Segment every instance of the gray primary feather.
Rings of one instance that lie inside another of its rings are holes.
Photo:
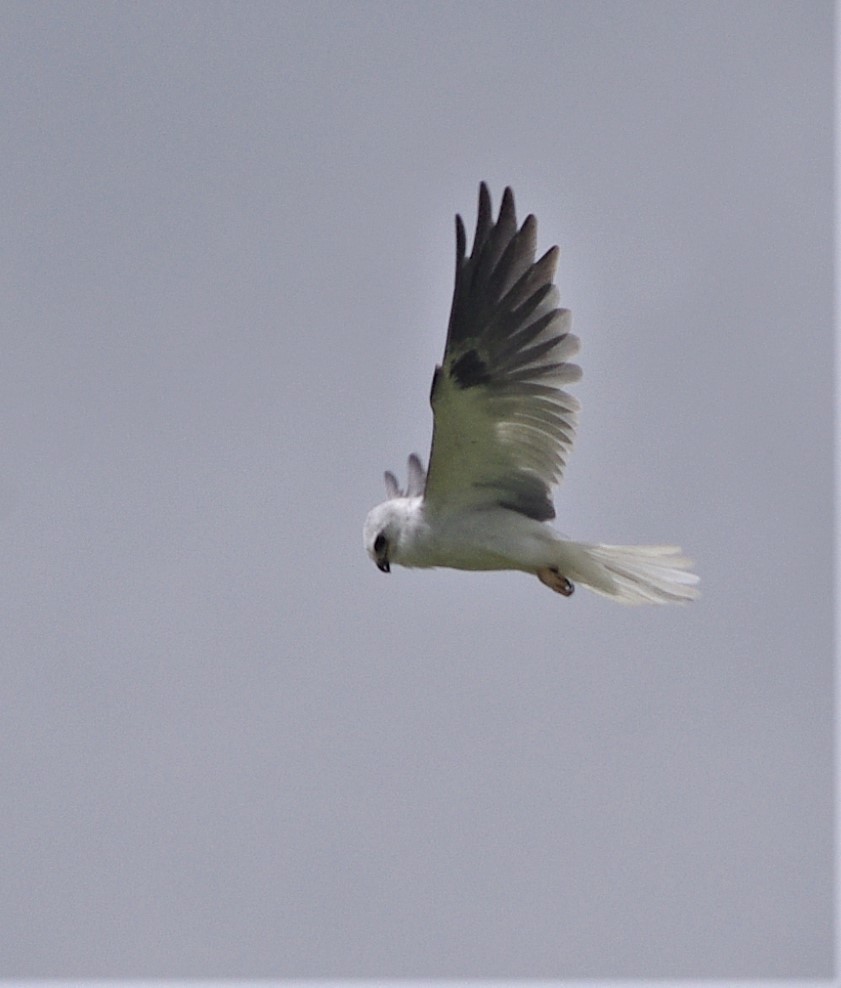
[[[408,497],[413,497],[423,495],[426,481],[426,473],[418,456],[413,453],[408,458],[407,468],[408,470],[407,493]]]
[[[386,471],[384,477],[387,498],[392,499],[403,495],[402,494],[398,482],[394,474],[390,471]]]
[[[456,278],[444,358],[433,379],[430,398],[435,418],[432,448],[424,500],[431,511],[437,507],[501,505],[540,521],[555,517],[550,488],[559,481],[574,436],[578,401],[560,387],[580,378],[580,367],[567,361],[578,351],[579,341],[569,331],[570,311],[559,308],[557,290],[553,283],[559,248],[553,247],[535,261],[537,220],[530,214],[518,230],[513,193],[506,188],[495,224],[488,189],[481,183],[477,221],[472,252],[466,256],[466,235],[461,217],[456,218]]]
[[[416,497],[423,494],[426,481],[426,474],[421,461],[417,454],[412,453],[408,458],[407,469],[407,487],[405,491],[401,489],[395,476],[391,471],[386,471],[384,475],[387,497],[391,499],[399,497]]]

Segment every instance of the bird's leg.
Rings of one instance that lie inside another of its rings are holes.
[[[574,591],[574,585],[554,567],[542,567],[535,572],[541,582],[554,591],[568,597],[572,595]]]

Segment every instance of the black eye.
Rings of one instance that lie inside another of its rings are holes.
[[[382,552],[385,548],[387,544],[387,541],[384,535],[381,533],[377,535],[377,536],[374,542],[374,551],[378,554]]]

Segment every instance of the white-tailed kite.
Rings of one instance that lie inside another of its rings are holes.
[[[550,491],[560,480],[575,431],[579,402],[562,388],[580,378],[581,370],[569,360],[579,351],[579,340],[570,333],[571,312],[558,307],[559,295],[553,282],[559,250],[555,245],[536,261],[536,219],[530,214],[518,230],[513,193],[506,187],[496,223],[493,219],[489,191],[481,183],[473,251],[467,258],[465,228],[457,215],[455,286],[443,363],[434,370],[430,399],[435,419],[428,473],[414,453],[408,459],[408,489],[401,491],[392,472],[384,474],[388,499],[371,510],[364,525],[365,549],[381,571],[388,573],[393,563],[408,567],[447,567],[466,570],[517,570],[531,573],[557,593],[570,597],[576,582],[626,603],[685,602],[697,596],[698,577],[688,571],[691,564],[676,546],[620,546],[576,543],[563,537],[547,523],[555,516]]]

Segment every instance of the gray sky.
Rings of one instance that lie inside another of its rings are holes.
[[[3,164],[0,520],[1,694],[0,976],[722,977],[828,977],[832,968],[832,3],[826,2],[568,2],[548,4],[4,3],[0,15]],[[690,608],[627,609],[582,591],[565,601],[524,575],[375,570],[360,546],[363,516],[383,496],[382,473],[430,445],[429,379],[443,348],[453,272],[453,213],[473,227],[478,181],[514,187],[521,216],[538,215],[540,249],[560,244],[559,288],[583,343],[582,425],[557,502],[559,529],[583,541],[678,541],[697,562],[704,597]]]

